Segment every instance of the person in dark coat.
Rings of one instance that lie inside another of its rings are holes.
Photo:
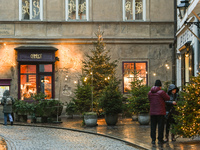
[[[166,142],[163,140],[164,128],[164,124],[166,112],[165,105],[165,101],[170,100],[170,98],[165,91],[161,90],[161,88],[162,84],[160,80],[156,80],[155,84],[156,85],[152,87],[148,94],[148,98],[150,102],[150,107],[151,125],[151,132],[152,144],[155,144],[156,138],[156,128],[158,123],[158,144],[162,144]]]
[[[15,101],[13,97],[10,96],[10,94],[9,90],[5,90],[3,94],[3,96],[1,100],[1,104],[3,105],[4,121],[4,125],[7,125],[7,116],[8,116],[11,123],[12,126],[13,124],[13,119],[11,114],[12,112],[12,105],[13,105]]]
[[[165,137],[166,137],[165,141],[168,142],[169,140],[169,134],[170,126],[171,124],[175,124],[175,119],[174,121],[173,115],[177,113],[177,111],[176,113],[174,106],[178,103],[176,103],[179,96],[178,94],[179,90],[176,86],[177,85],[171,84],[170,83],[168,90],[168,95],[170,96],[170,100],[169,101],[165,101],[166,105],[166,133]],[[174,134],[171,134],[171,140],[174,141],[175,141],[175,139]]]

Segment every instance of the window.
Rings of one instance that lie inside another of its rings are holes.
[[[42,16],[43,12],[42,5],[43,7],[43,0],[19,0],[19,20],[43,20]]]
[[[4,90],[9,90],[10,92],[10,85],[11,79],[0,79],[0,101],[2,99],[3,95],[3,93],[6,91]]]
[[[123,19],[124,21],[137,20],[141,20],[145,21],[146,19],[146,0],[123,0]]]
[[[20,66],[20,96],[21,100],[31,100],[33,95],[40,92],[44,93],[47,96],[46,99],[51,99],[52,97],[52,89],[53,69],[53,65],[51,64],[40,64],[36,65],[22,64]]]
[[[66,20],[87,20],[88,22],[89,18],[89,15],[88,0],[66,0]]]
[[[137,77],[138,79],[143,81],[142,84],[146,84],[147,86],[147,62],[123,62],[123,92],[126,93],[130,90],[131,90],[131,82],[134,81],[135,77],[134,78],[135,72],[138,72]]]

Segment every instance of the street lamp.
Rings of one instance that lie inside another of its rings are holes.
[[[190,4],[189,5],[189,0],[181,0],[181,2],[177,7],[179,10],[179,16],[181,20],[185,14],[187,8]]]

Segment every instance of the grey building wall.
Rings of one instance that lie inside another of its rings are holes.
[[[149,85],[152,86],[157,78],[163,81],[172,81],[172,75],[172,49],[168,46],[174,41],[174,27],[173,0],[168,0],[166,6],[166,0],[146,0],[146,21],[123,21],[122,4],[122,0],[89,0],[89,21],[65,21],[65,0],[43,0],[43,21],[19,21],[19,1],[13,0],[0,0],[0,51],[0,55],[5,55],[5,50],[9,51],[9,56],[16,65],[4,63],[3,69],[0,74],[0,78],[12,78],[11,92],[17,99],[18,83],[17,75],[18,77],[17,59],[17,53],[13,48],[20,46],[53,46],[57,48],[56,56],[60,58],[60,61],[55,63],[55,97],[59,98],[63,101],[69,101],[70,97],[59,91],[66,88],[73,92],[75,85],[73,81],[77,80],[77,75],[81,73],[80,64],[80,60],[84,58],[84,53],[89,51],[93,47],[92,42],[96,40],[94,32],[95,33],[99,27],[99,25],[104,32],[104,40],[111,52],[112,59],[118,59],[117,76],[122,79],[122,62],[127,61],[142,61],[144,60],[148,62],[148,77]],[[70,81],[64,82],[66,73],[69,75]],[[165,64],[169,64],[170,70],[166,69]],[[66,58],[63,57],[63,53],[65,53]],[[78,65],[74,65],[73,60]],[[6,46],[2,45],[6,42]],[[156,72],[156,76],[152,75]],[[69,71],[63,70],[63,68],[68,70]]]

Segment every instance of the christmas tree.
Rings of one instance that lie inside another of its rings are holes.
[[[175,120],[177,124],[174,125],[174,129],[171,131],[174,133],[180,135],[178,136],[187,137],[193,137],[199,135],[200,135],[200,75],[196,77],[192,77],[189,84],[184,87],[182,92],[180,94],[180,99],[177,103],[176,109],[178,113],[175,116]]]
[[[78,84],[76,89],[74,93],[75,94],[75,98],[73,98],[73,102],[80,107],[76,107],[77,110],[82,112],[85,111],[98,111],[98,98],[105,87],[109,85],[109,80],[114,78],[115,73],[115,69],[117,65],[117,61],[115,60],[111,62],[111,57],[109,54],[110,50],[107,50],[106,47],[105,43],[103,41],[103,33],[99,28],[97,32],[95,34],[97,38],[97,41],[93,43],[95,48],[91,49],[90,54],[86,54],[86,59],[83,60],[82,75],[80,81],[82,81],[81,84]],[[82,108],[85,107],[84,109]]]
[[[98,41],[94,42],[94,49],[91,50],[91,54],[86,54],[86,58],[83,62],[83,71],[84,81],[87,83],[91,83],[93,87],[93,90],[94,98],[98,96],[105,87],[106,86],[108,85],[108,80],[113,77],[115,73],[115,69],[117,65],[117,60],[110,62],[111,58],[109,54],[110,50],[108,50],[107,51],[106,46],[103,40],[103,33],[99,28],[97,32],[95,34],[97,38],[97,40]]]

